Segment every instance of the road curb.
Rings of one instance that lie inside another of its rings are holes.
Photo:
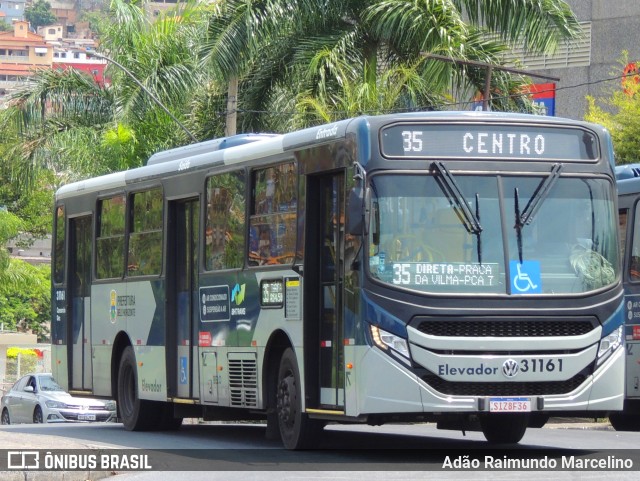
[[[18,471],[0,471],[0,478],[3,481],[93,481],[110,477],[119,473],[108,471],[52,471],[40,472]]]

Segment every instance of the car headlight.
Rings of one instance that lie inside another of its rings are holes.
[[[608,335],[602,338],[600,342],[597,357],[597,364],[601,364],[603,362],[616,350],[622,345],[623,336],[623,332],[624,326],[620,326],[615,330]]]
[[[410,359],[407,340],[383,330],[376,326],[370,325],[373,342],[380,348],[385,351],[392,350],[407,359]]]
[[[116,409],[116,402],[112,400],[105,402],[105,409],[109,411],[115,411]]]
[[[53,408],[62,409],[67,408],[67,404],[58,401],[52,400],[48,400],[44,402],[48,408]]]

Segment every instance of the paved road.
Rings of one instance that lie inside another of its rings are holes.
[[[153,464],[159,469],[175,469],[175,462],[188,462],[181,469],[190,469],[205,461],[203,472],[178,473],[174,471],[162,476],[168,479],[183,479],[191,481],[215,479],[273,479],[279,481],[304,478],[361,479],[356,473],[344,470],[369,471],[367,479],[424,479],[424,469],[442,468],[443,453],[461,459],[469,453],[482,454],[488,446],[481,433],[471,432],[464,436],[458,432],[436,430],[433,425],[387,425],[379,427],[357,426],[329,426],[321,446],[327,451],[290,452],[281,450],[278,443],[265,439],[263,425],[233,425],[229,424],[185,425],[179,433],[129,433],[117,424],[67,424],[62,425],[16,425],[0,427],[0,447],[7,449],[61,449],[92,453],[107,449],[153,449]],[[605,422],[594,423],[587,420],[554,419],[544,429],[530,429],[521,443],[515,449],[502,447],[488,453],[495,457],[513,457],[536,458],[549,455],[587,456],[601,452],[603,448],[618,449],[640,445],[640,433],[617,433]],[[2,473],[0,479],[18,480],[61,479],[68,481],[95,479],[112,475],[107,471],[50,472]],[[119,476],[113,480],[154,481],[162,474],[156,471],[148,473],[130,473]],[[611,479],[640,479],[640,471],[611,473]],[[502,471],[473,473],[473,479],[501,479]],[[436,479],[465,479],[469,478],[439,471],[429,474]],[[186,456],[180,451],[180,459],[173,457],[177,448],[193,451]],[[593,479],[603,479],[603,473],[594,472]],[[566,478],[555,478],[544,475],[545,480]],[[566,476],[573,473],[564,472],[557,476]],[[218,464],[210,465],[213,456]],[[415,466],[417,471],[406,471]]]

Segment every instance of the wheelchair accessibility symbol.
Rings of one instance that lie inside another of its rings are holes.
[[[180,370],[179,377],[180,375],[179,382],[181,384],[187,384],[187,357],[180,357]]]
[[[521,263],[517,261],[511,261],[510,264],[511,282],[513,289],[513,293],[519,294],[542,293],[540,263],[537,261],[524,261]]]

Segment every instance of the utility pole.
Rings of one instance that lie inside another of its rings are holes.
[[[560,78],[541,74],[526,70],[500,66],[495,65],[483,62],[457,59],[440,55],[424,53],[422,55],[427,58],[458,64],[467,65],[477,67],[484,68],[486,72],[483,96],[483,111],[489,111],[490,88],[493,70],[504,71],[517,74],[540,78],[557,82],[561,79]]]
[[[234,136],[237,132],[237,107],[238,85],[238,75],[233,75],[229,80],[228,93],[226,118],[225,127],[225,136]]]

